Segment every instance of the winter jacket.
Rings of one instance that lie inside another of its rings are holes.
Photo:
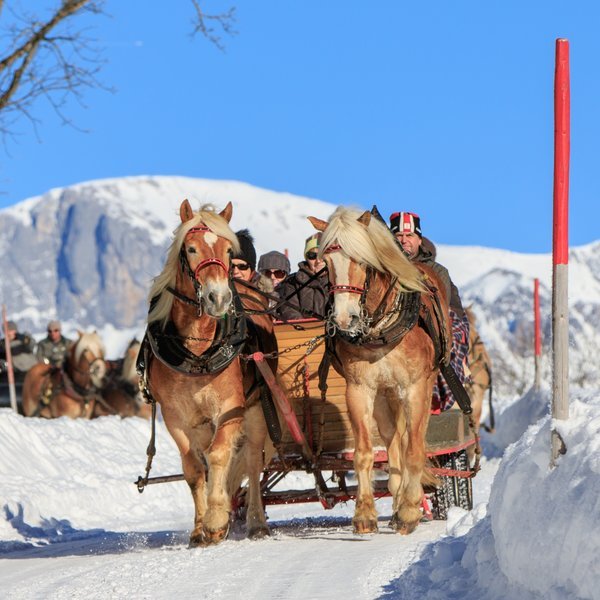
[[[55,343],[48,337],[45,338],[38,343],[37,354],[38,362],[45,362],[55,366],[61,366],[67,354],[68,349],[72,342],[73,341],[61,335],[60,339]]]
[[[29,333],[17,333],[15,339],[10,342],[12,361],[13,367],[15,371],[24,372],[28,371],[31,367],[37,363],[34,353],[35,347],[35,341]],[[0,340],[0,359],[6,359],[5,340]]]
[[[298,264],[298,271],[289,275],[277,288],[277,293],[282,300],[289,297],[288,301],[292,306],[286,304],[282,305],[278,312],[279,319],[288,320],[312,317],[311,313],[302,313],[295,306],[315,312],[315,316],[325,318],[327,308],[329,284],[326,270],[318,277],[311,280],[313,273],[309,268],[307,261]]]
[[[449,298],[449,307],[454,310],[460,319],[465,315],[460,296],[457,288],[452,281],[446,268],[435,261],[435,246],[428,240],[424,238],[416,257],[412,261],[421,263],[431,267],[439,278],[446,291],[446,298]]]

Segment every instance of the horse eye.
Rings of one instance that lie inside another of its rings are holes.
[[[187,249],[187,252],[190,254],[194,254],[196,253],[196,249],[192,246]]]

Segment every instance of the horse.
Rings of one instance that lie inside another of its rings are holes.
[[[329,353],[333,366],[346,380],[346,401],[355,443],[354,466],[358,482],[355,511],[352,521],[354,532],[361,534],[377,532],[378,526],[371,481],[374,459],[372,429],[374,419],[387,450],[389,469],[388,488],[393,498],[392,529],[401,534],[412,533],[422,517],[423,483],[436,483],[435,478],[426,467],[425,436],[429,420],[432,391],[441,358],[448,362],[450,333],[447,299],[433,271],[427,268],[419,269],[406,258],[389,229],[368,211],[363,213],[339,206],[328,221],[308,217],[315,229],[322,232],[320,254],[326,263],[333,299],[326,326],[329,339]]]
[[[485,392],[489,390],[490,425],[483,424],[484,429],[491,433],[494,431],[494,419],[492,405],[492,363],[486,348],[478,333],[476,326],[476,318],[471,308],[469,307],[465,309],[469,322],[470,327],[469,344],[469,367],[471,375],[470,380],[466,383],[465,388],[471,400],[471,404],[473,411],[473,422],[474,420],[477,436],[479,433],[481,416]]]
[[[37,416],[47,418],[66,416],[73,418],[91,418],[106,375],[105,350],[100,335],[95,331],[91,333],[78,332],[78,339],[70,346],[62,369],[43,363],[35,364],[27,373],[23,384],[22,397],[23,412],[25,416]]]
[[[151,418],[152,410],[150,404],[146,403],[139,387],[139,376],[136,369],[136,364],[141,344],[135,337],[129,344],[122,359],[117,361],[112,361],[107,364],[112,367],[109,371],[100,396],[96,402],[93,417],[112,415],[118,415],[122,417],[129,417],[136,416],[147,419]]]
[[[259,482],[266,431],[264,420],[257,433],[242,424],[246,419],[246,394],[256,396],[258,391],[246,389],[251,371],[240,356],[250,329],[260,332],[260,337],[272,339],[266,350],[276,349],[271,320],[267,315],[257,315],[255,326],[247,319],[239,292],[230,274],[230,257],[240,250],[237,238],[229,226],[233,208],[230,202],[219,214],[208,204],[195,213],[186,199],[180,206],[180,224],[175,232],[162,273],[154,279],[149,295],[150,307],[141,355],[142,383],[151,398],[160,404],[164,422],[180,451],[184,477],[191,491],[195,507],[194,526],[190,536],[190,547],[215,544],[225,539],[229,531],[232,496],[230,473],[234,456],[247,463],[244,468],[249,474],[248,536],[263,535],[266,524],[260,496]],[[246,453],[237,452],[243,440],[242,435],[246,436],[244,446],[251,449]],[[259,413],[255,405],[248,412]]]

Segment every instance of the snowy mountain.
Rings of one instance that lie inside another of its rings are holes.
[[[25,328],[41,333],[48,319],[58,317],[72,326],[97,327],[101,330],[143,330],[148,289],[152,278],[160,272],[173,229],[178,225],[178,205],[187,197],[195,208],[208,201],[220,209],[230,200],[235,207],[231,226],[236,230],[246,227],[254,234],[258,255],[273,249],[288,250],[293,265],[300,260],[305,238],[314,231],[306,218],[307,214],[326,219],[336,206],[325,202],[258,188],[244,183],[176,177],[133,177],[88,182],[58,189],[0,211],[0,269],[3,275],[0,285],[0,295],[12,318]],[[464,305],[472,304],[478,317],[481,336],[488,345],[496,367],[494,380],[501,394],[522,394],[533,382],[533,278],[540,278],[544,355],[542,359],[543,380],[550,385],[551,293],[551,254],[530,255],[483,247],[455,247],[438,245],[438,257],[460,289]],[[571,382],[577,385],[600,385],[600,375],[590,358],[600,355],[600,338],[594,324],[600,321],[600,242],[571,250],[570,266]]]

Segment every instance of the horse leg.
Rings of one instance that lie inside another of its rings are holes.
[[[423,496],[422,478],[426,460],[425,439],[429,417],[429,404],[434,379],[431,377],[409,387],[406,396],[406,433],[401,436],[406,447],[400,447],[400,457],[404,456],[404,464],[400,465],[401,481],[395,500],[395,508],[391,524],[396,531],[404,535],[412,533],[417,526],[422,516],[420,508]],[[400,411],[400,421],[403,417],[405,411]],[[397,422],[398,428],[402,424]]]
[[[246,465],[246,471],[248,478],[248,489],[246,497],[247,514],[246,519],[247,536],[252,539],[256,539],[271,535],[268,527],[262,502],[260,483],[260,477],[264,467],[263,454],[268,433],[265,421],[260,404],[257,404],[247,410],[245,419],[246,435],[245,453]]]
[[[206,425],[190,431],[188,436],[190,443],[188,452],[182,454],[182,464],[184,476],[193,497],[195,511],[194,520],[194,528],[190,536],[190,547],[205,545],[204,534],[204,519],[207,508],[206,495],[206,472],[203,451],[208,445],[212,436],[212,429]]]
[[[218,427],[207,453],[208,471],[207,500],[207,507],[202,532],[204,544],[210,544],[217,543],[223,540],[228,534],[231,508],[231,499],[228,493],[227,480],[234,448],[241,431],[241,419],[236,418],[225,422]]]
[[[371,425],[372,401],[370,401],[371,391],[362,386],[354,384],[348,384],[346,392],[346,399],[355,441],[354,460],[354,466],[358,483],[355,512],[352,522],[355,533],[372,533],[378,531],[377,516],[372,488],[372,474],[374,458],[371,435]]]
[[[406,433],[406,415],[404,405],[399,402],[395,392],[387,391],[385,397],[378,397],[375,402],[375,409],[374,414],[380,435],[385,444],[388,458],[388,489],[392,497],[393,504],[392,509],[392,519],[389,524],[394,527],[394,516],[398,509],[399,502],[402,496],[402,486],[405,476],[403,478],[403,462],[402,457],[406,450],[406,446],[408,441]]]

